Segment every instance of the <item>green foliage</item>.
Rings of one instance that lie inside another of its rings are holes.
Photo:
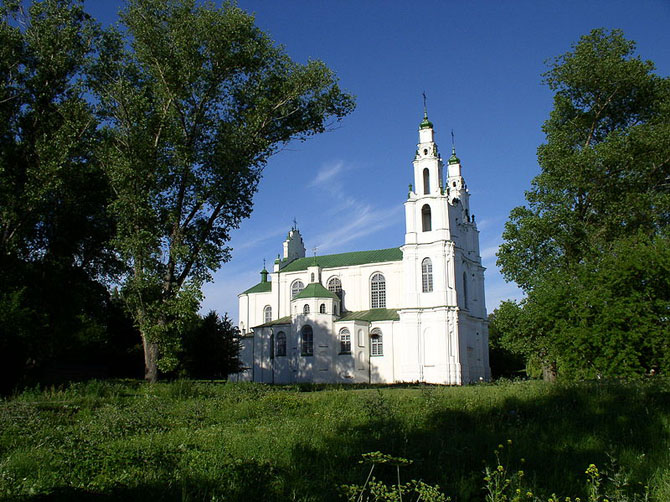
[[[326,129],[330,120],[339,120],[353,109],[353,98],[340,90],[334,75],[323,63],[314,60],[303,66],[294,62],[255,25],[252,17],[230,3],[220,8],[192,1],[131,0],[120,15],[123,32],[107,31],[102,39],[100,56],[91,67],[89,85],[99,101],[98,115],[105,125],[101,155],[106,173],[117,196],[111,207],[119,225],[115,244],[132,270],[125,278],[122,292],[144,337],[148,379],[155,380],[156,350],[160,349],[164,360],[173,360],[185,321],[193,314],[200,299],[200,287],[230,254],[226,244],[232,231],[251,213],[253,196],[268,158],[286,143],[295,139],[303,140]]]
[[[239,330],[225,314],[222,319],[213,310],[203,318],[199,317],[185,333],[182,346],[183,352],[180,358],[183,363],[184,370],[189,377],[195,378],[226,379],[229,374],[238,372],[241,367],[239,356]]]
[[[388,498],[398,493],[398,483],[403,487],[403,501],[416,499],[417,489],[463,501],[484,500],[487,493],[482,471],[502,465],[510,483],[505,494],[512,496],[518,486],[513,478],[522,467],[521,488],[544,502],[554,493],[588,500],[583,471],[593,462],[601,474],[600,496],[623,502],[648,491],[650,501],[662,502],[670,495],[669,442],[670,409],[668,380],[657,378],[625,384],[615,383],[546,384],[533,381],[459,388],[416,386],[375,388],[326,386],[311,389],[263,385],[182,381],[149,385],[138,381],[94,381],[63,387],[37,387],[0,402],[0,498],[15,500],[71,500],[85,497],[107,500],[142,500],[149,496],[163,500],[326,500],[342,500],[341,485],[363,485],[374,464],[375,493]],[[498,460],[490,453],[503,438],[509,438],[514,445],[500,450]],[[384,412],[373,413],[371,403],[384,402]],[[389,453],[367,455],[366,463],[357,463],[364,453],[381,451]]]
[[[668,330],[668,249],[670,208],[670,80],[653,74],[653,64],[634,55],[634,43],[625,39],[620,31],[593,30],[574,46],[572,51],[553,60],[544,80],[555,93],[554,108],[543,127],[547,141],[537,149],[541,171],[526,194],[528,205],[513,209],[507,222],[497,260],[506,279],[515,281],[528,295],[519,305],[504,304],[497,315],[506,349],[539,361],[548,376],[556,370],[565,377],[626,376],[667,369],[668,348],[663,339]]]
[[[100,28],[84,11],[81,2],[47,0],[26,5],[22,2],[4,2],[0,11],[0,280],[2,284],[0,324],[0,392],[6,392],[27,379],[38,378],[55,363],[71,362],[77,358],[90,361],[104,344],[111,301],[105,283],[122,268],[110,243],[115,224],[107,211],[112,195],[95,152],[101,138],[96,117],[85,88],[87,61],[94,56]]]

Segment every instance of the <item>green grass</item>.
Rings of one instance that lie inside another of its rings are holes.
[[[415,461],[402,471],[403,481],[415,479],[438,485],[456,501],[483,500],[483,472],[485,465],[495,465],[494,448],[510,439],[513,446],[505,448],[505,462],[513,469],[523,467],[528,488],[545,499],[552,493],[584,497],[586,467],[592,463],[605,468],[609,454],[630,477],[633,491],[649,484],[653,501],[670,501],[670,381],[661,378],[632,383],[545,384],[538,381],[464,387],[396,387],[374,388],[323,386],[272,387],[256,384],[199,383],[186,381],[148,385],[136,382],[90,382],[61,389],[30,390],[0,402],[0,497],[12,500],[181,500],[305,500],[341,500],[339,485],[364,482],[368,467],[359,463],[362,453],[379,451]],[[394,470],[376,472],[393,480]]]

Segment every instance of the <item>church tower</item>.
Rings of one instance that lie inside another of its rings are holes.
[[[406,234],[403,247],[404,305],[413,306],[401,310],[401,320],[404,332],[416,334],[407,338],[407,352],[403,366],[408,374],[403,379],[452,384],[458,384],[490,378],[487,347],[488,342],[483,275],[484,271],[479,254],[479,233],[469,207],[469,194],[462,172],[462,167],[453,147],[445,178],[444,163],[439,153],[433,126],[424,108],[424,117],[419,126],[419,140],[413,163],[413,180],[405,205]]]

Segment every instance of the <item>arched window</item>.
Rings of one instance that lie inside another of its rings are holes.
[[[295,280],[297,281],[294,281],[291,287],[291,297],[292,301],[304,288],[304,284],[299,280]]]
[[[310,312],[310,308],[308,304],[305,304],[303,308],[303,314],[309,314]]]
[[[274,335],[275,334],[271,334],[270,337],[270,359],[274,359],[275,354]]]
[[[351,354],[351,337],[350,333],[348,329],[345,328],[340,331],[339,339],[340,337],[340,354]]]
[[[282,356],[286,356],[286,336],[284,332],[280,331],[277,335],[276,340],[277,347],[276,350],[276,354],[278,357]]]
[[[268,323],[272,321],[272,309],[270,305],[264,307],[263,313],[264,319],[264,323]]]
[[[313,283],[314,283],[315,276],[314,273],[311,273],[310,278],[310,282]]]
[[[424,258],[421,265],[422,271],[422,292],[432,292],[433,290],[432,262],[431,262],[430,258]]]
[[[467,272],[463,272],[463,290],[464,308],[468,308],[469,299],[468,290],[468,285]]]
[[[385,278],[381,273],[377,273],[372,276],[371,281],[371,308],[386,308],[385,295]]]
[[[313,356],[313,331],[310,325],[304,325],[301,331],[301,355],[306,356]]]
[[[341,301],[342,299],[342,287],[340,279],[337,277],[332,277],[328,282],[328,290],[336,294]]]
[[[371,331],[370,340],[371,338],[370,355],[373,356],[383,356],[383,343],[382,332],[377,327]]]
[[[431,231],[432,227],[431,222],[431,209],[429,205],[425,204],[422,208],[421,212],[422,216],[422,231]]]
[[[325,314],[326,312],[326,306],[325,304],[321,304],[319,310],[321,314]]]
[[[429,183],[430,183],[429,169],[425,168],[423,171],[423,176],[424,194],[429,194],[430,192],[430,187]]]

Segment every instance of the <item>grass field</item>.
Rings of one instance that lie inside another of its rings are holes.
[[[27,391],[0,402],[0,497],[11,500],[267,500],[342,501],[341,484],[363,483],[370,467],[359,463],[362,453],[380,451],[415,461],[401,471],[403,480],[418,479],[437,485],[455,501],[484,500],[484,466],[496,466],[493,449],[504,443],[503,464],[513,470],[522,468],[527,489],[542,500],[553,494],[585,497],[585,469],[592,463],[607,469],[616,484],[629,477],[621,493],[642,493],[646,484],[653,501],[670,502],[670,381],[661,378],[632,383],[545,384],[541,382],[506,383],[455,388],[430,386],[366,388],[325,386],[275,387],[253,384],[198,383],[186,381],[149,385],[137,382],[89,382],[64,388]],[[396,472],[379,467],[376,473],[393,481]]]

